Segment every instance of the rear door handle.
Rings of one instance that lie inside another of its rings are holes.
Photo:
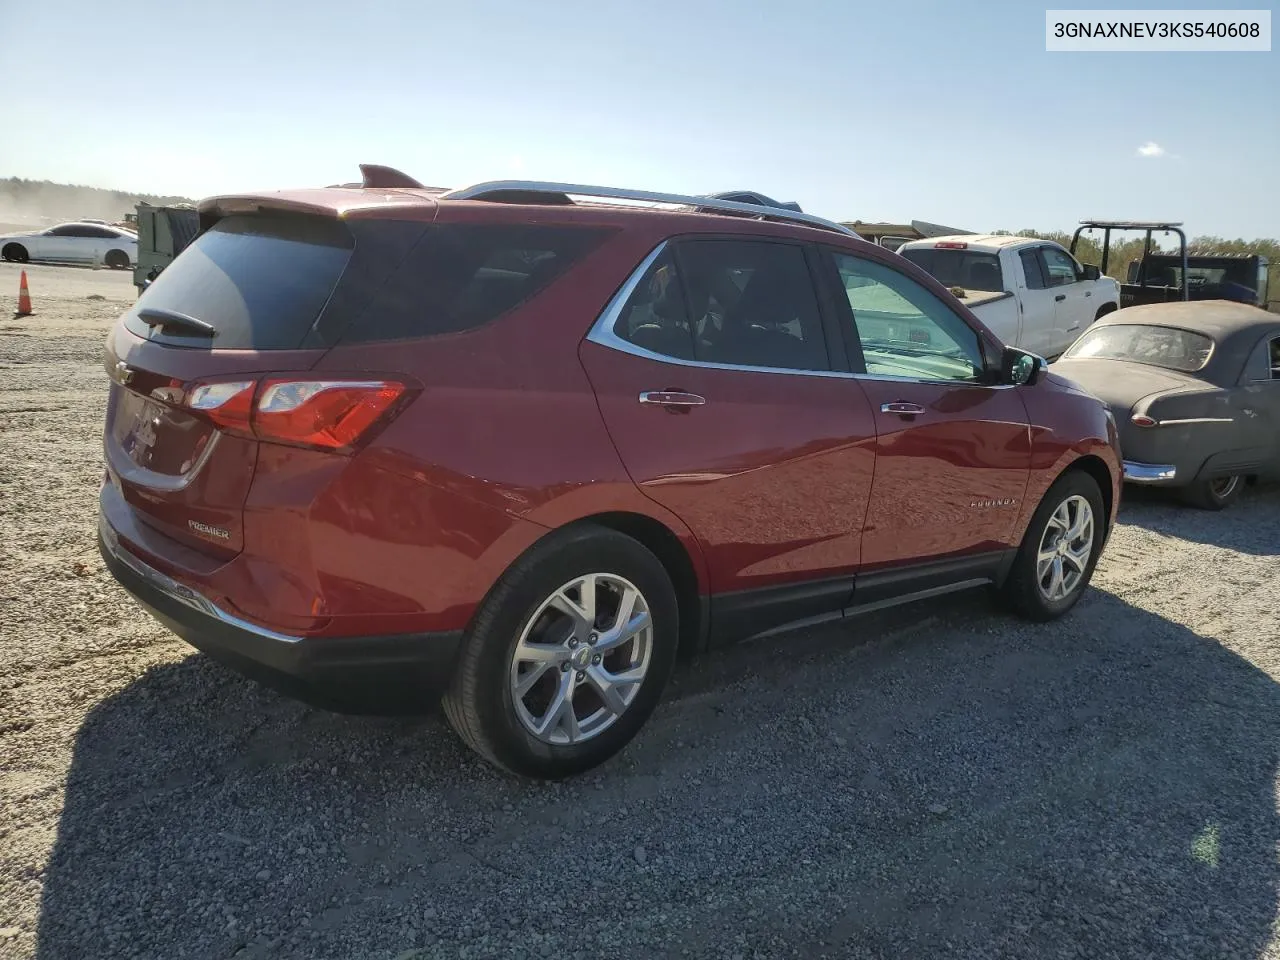
[[[706,401],[704,397],[694,394],[676,390],[665,390],[661,391],[646,391],[639,394],[639,402],[643,404],[652,404],[667,407],[679,407],[686,408],[705,405]]]
[[[880,408],[882,413],[911,416],[923,414],[925,412],[923,406],[915,403],[898,401],[900,402],[890,402],[882,404]]]
[[[1060,302],[1066,300],[1066,294],[1060,294],[1055,297],[1055,301]]]

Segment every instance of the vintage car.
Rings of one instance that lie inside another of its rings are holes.
[[[1237,497],[1246,481],[1280,472],[1280,316],[1245,304],[1218,300],[1150,304],[1125,309],[1103,317],[1082,335],[1050,369],[1084,387],[1109,405],[1120,429],[1125,481],[1177,487],[1186,501],[1206,509],[1222,509]]]

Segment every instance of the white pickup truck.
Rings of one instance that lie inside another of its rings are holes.
[[[896,251],[932,275],[955,293],[994,334],[1006,343],[1051,359],[1058,357],[1095,319],[1119,308],[1119,285],[1115,279],[1101,276],[1097,267],[1078,263],[1068,251],[1053,241],[1015,236],[983,235],[961,235],[913,241],[905,244]]]

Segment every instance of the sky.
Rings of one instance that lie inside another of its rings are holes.
[[[644,0],[466,0],[454,3],[314,0],[200,3],[0,0],[0,38],[6,51],[5,94],[0,99],[0,175],[196,197],[254,189],[320,185],[358,179],[358,162],[388,163],[435,187],[513,178],[600,184],[683,193],[752,189],[835,220],[925,220],[965,229],[1070,229],[1080,218],[1166,218],[1184,221],[1192,235],[1280,237],[1280,53],[1046,53],[1045,5],[1023,0],[984,3],[868,0]],[[1123,8],[1186,6],[1130,0]]]

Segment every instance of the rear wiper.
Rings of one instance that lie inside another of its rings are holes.
[[[162,332],[174,328],[180,332],[198,336],[213,337],[217,334],[213,325],[205,321],[178,312],[157,308],[146,308],[138,312],[138,317],[149,327],[160,327]]]

